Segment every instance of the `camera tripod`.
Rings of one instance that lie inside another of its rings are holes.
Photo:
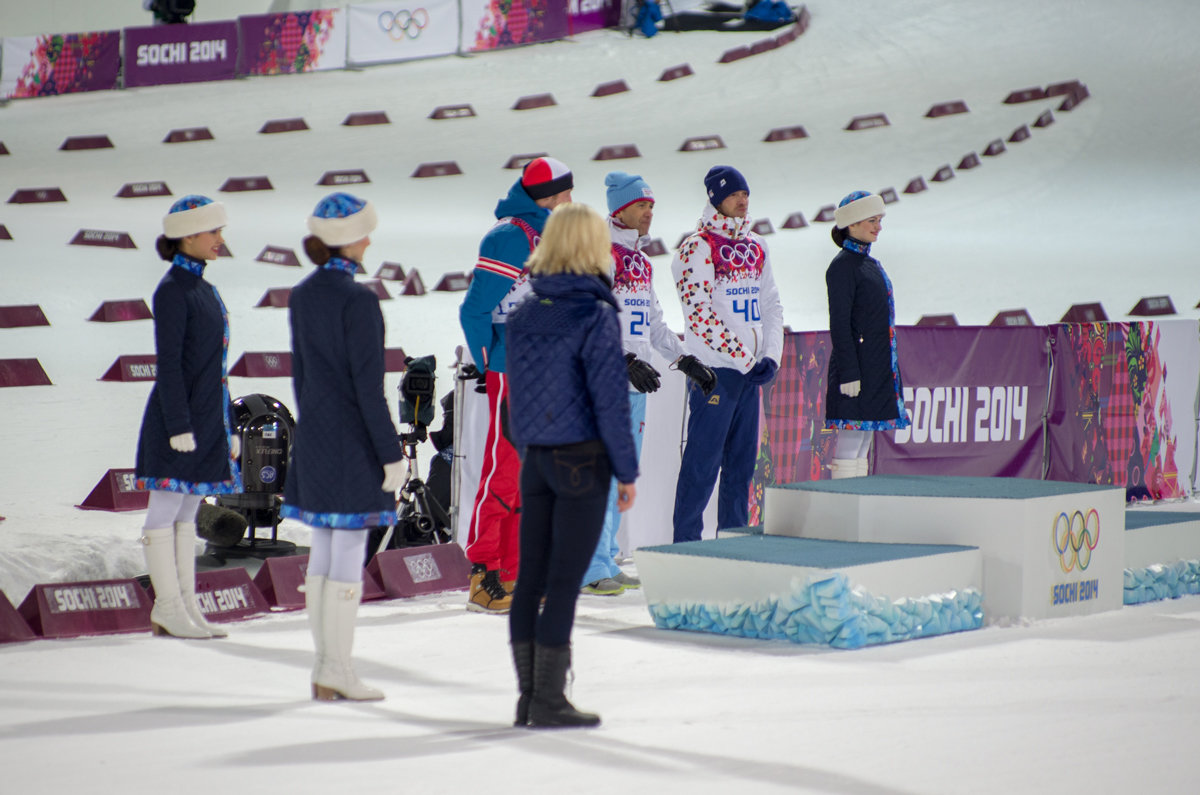
[[[450,526],[450,519],[445,510],[429,491],[419,475],[416,446],[428,438],[427,430],[424,425],[409,425],[410,430],[400,436],[403,455],[408,464],[408,475],[398,494],[397,503],[397,523],[380,535],[378,543],[372,538],[371,543],[374,553],[389,548],[398,548],[447,543],[451,540],[445,529]]]

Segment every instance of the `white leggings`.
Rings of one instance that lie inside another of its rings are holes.
[[[835,458],[844,460],[849,459],[866,458],[869,452],[874,432],[863,430],[848,430],[842,429],[838,433]]]
[[[195,523],[199,506],[203,499],[201,495],[188,494],[167,491],[151,490],[149,494],[148,510],[143,527],[144,530],[172,527],[174,523]]]
[[[313,528],[307,571],[308,576],[325,576],[329,579],[337,582],[356,583],[361,581],[368,535],[367,530],[355,530],[324,528]]]

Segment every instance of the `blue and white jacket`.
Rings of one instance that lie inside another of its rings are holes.
[[[479,369],[503,373],[506,369],[505,326],[508,314],[530,290],[528,274],[525,264],[539,239],[551,211],[537,205],[526,192],[518,179],[505,197],[499,201],[495,210],[497,222],[481,241],[479,257],[473,272],[473,278],[460,309],[460,321],[472,359]]]

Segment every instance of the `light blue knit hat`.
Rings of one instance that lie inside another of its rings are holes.
[[[607,193],[607,203],[610,214],[614,215],[630,205],[639,201],[655,201],[652,190],[641,176],[628,174],[624,172],[614,171],[605,176],[605,182]]]

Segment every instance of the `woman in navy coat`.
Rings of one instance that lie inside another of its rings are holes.
[[[583,204],[564,204],[552,211],[538,246],[529,260],[532,291],[511,314],[507,323],[507,368],[510,386],[509,419],[513,441],[521,456],[520,572],[510,611],[510,637],[520,693],[515,724],[540,727],[597,725],[600,717],[576,710],[564,696],[565,677],[570,664],[570,640],[579,585],[600,537],[612,477],[617,481],[619,511],[633,506],[638,465],[630,423],[628,370],[623,355],[616,303],[607,275],[612,263],[607,222],[595,211]]]
[[[353,280],[377,223],[374,205],[346,193],[336,193],[322,199],[307,223],[312,234],[304,239],[305,252],[319,268],[294,287],[289,298],[293,378],[298,411],[282,516],[300,520],[313,528],[306,580],[306,605],[317,652],[311,687],[315,700],[381,700],[383,693],[360,682],[351,665],[354,625],[362,594],[362,565],[369,528],[396,522],[395,492],[402,485],[405,469],[401,447],[384,394],[384,324],[376,293]]]
[[[224,205],[202,196],[188,195],[175,202],[163,220],[163,234],[155,243],[160,257],[172,264],[153,293],[153,306],[157,375],[145,409],[139,436],[135,469],[138,486],[151,492],[141,539],[156,599],[150,616],[154,633],[189,638],[225,637],[226,633],[205,620],[195,599],[195,548],[197,508],[205,495],[240,492],[240,476],[235,462],[238,452],[227,380],[228,320],[225,307],[215,287],[203,279],[207,262],[216,259],[223,244],[222,229],[226,223]]]
[[[839,430],[832,475],[835,479],[868,475],[868,453],[874,431],[908,427],[896,344],[893,285],[879,262],[869,253],[881,230],[885,204],[879,196],[859,190],[846,196],[835,211],[835,227],[831,234],[840,251],[826,272],[832,350],[829,361],[825,427]]]

